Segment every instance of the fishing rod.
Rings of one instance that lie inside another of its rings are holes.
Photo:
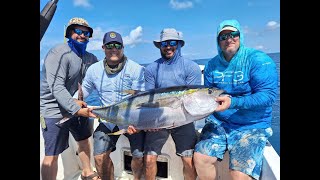
[[[52,19],[57,7],[58,0],[52,0],[47,3],[40,13],[40,41],[45,33]]]

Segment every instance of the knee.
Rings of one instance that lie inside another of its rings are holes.
[[[156,165],[157,157],[158,156],[146,156],[144,160],[146,168],[151,167]]]
[[[143,164],[143,157],[133,157],[132,160],[132,162],[134,162],[139,164]]]
[[[58,156],[45,156],[42,163],[44,165],[50,166],[54,164],[57,164],[58,162]]]
[[[192,157],[181,157],[184,167],[191,168],[194,166],[193,159]]]
[[[216,162],[216,158],[207,156],[208,155],[204,155],[200,153],[195,152],[197,153],[194,153],[193,160],[195,167],[201,167],[199,166],[209,167],[207,166],[212,165]]]
[[[94,158],[95,162],[99,162],[110,161],[111,160],[110,156],[110,152],[104,152],[104,153],[96,155],[94,155]]]

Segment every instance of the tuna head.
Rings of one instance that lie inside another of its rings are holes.
[[[186,94],[183,98],[183,106],[188,113],[192,116],[205,116],[210,114],[214,112],[214,110],[218,107],[219,103],[215,101],[216,96],[217,97],[224,92],[223,90],[215,88],[204,88],[200,89],[195,89],[191,92]]]

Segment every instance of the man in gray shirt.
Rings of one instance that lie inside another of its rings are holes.
[[[70,132],[78,143],[79,146],[78,153],[80,160],[83,166],[83,170],[81,175],[82,179],[90,178],[95,180],[100,179],[97,173],[93,171],[90,162],[90,156],[91,152],[88,138],[93,134],[88,122],[88,117],[96,117],[91,112],[92,108],[87,108],[87,104],[81,98],[75,99],[72,97],[81,85],[82,80],[88,67],[92,64],[98,61],[96,56],[86,51],[86,47],[90,37],[92,38],[93,30],[89,25],[87,21],[82,18],[72,18],[69,22],[66,32],[65,37],[69,39],[67,43],[58,45],[54,47],[50,50],[45,58],[40,79],[40,113],[43,136],[45,144],[45,156],[42,163],[41,174],[43,180],[52,179],[56,179],[58,167],[58,157],[63,151],[69,147],[68,141]],[[62,121],[66,120],[61,126],[57,123]]]

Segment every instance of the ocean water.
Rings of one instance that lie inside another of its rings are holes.
[[[275,62],[277,66],[279,79],[279,94],[277,99],[273,106],[273,117],[272,124],[273,134],[269,139],[269,141],[279,155],[280,155],[280,52],[278,53],[270,53],[268,54]],[[93,92],[86,100],[86,102],[90,105],[96,106],[100,106],[101,105],[99,101],[97,92]],[[193,60],[200,65],[204,65],[211,59],[195,59],[197,60]],[[199,121],[196,121],[196,125],[195,123],[197,129],[202,128],[204,124],[203,120]]]

